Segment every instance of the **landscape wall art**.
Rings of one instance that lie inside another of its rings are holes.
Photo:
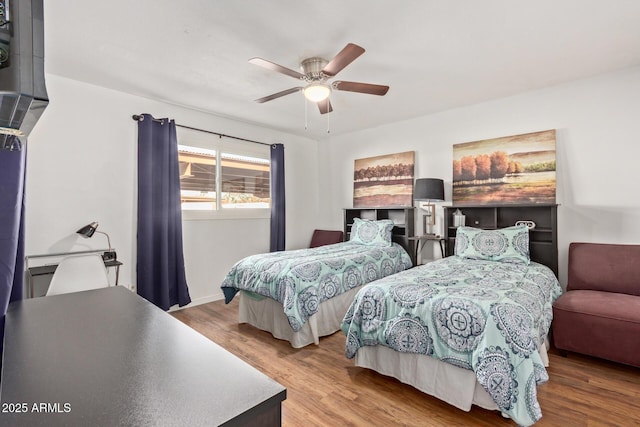
[[[355,160],[354,171],[354,208],[371,207],[409,207],[413,205],[414,160],[416,154],[412,151],[406,152],[360,159]]]
[[[556,130],[544,131],[457,144],[453,145],[453,203],[457,205],[556,204]]]

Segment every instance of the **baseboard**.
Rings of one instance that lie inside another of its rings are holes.
[[[168,311],[170,312],[192,307],[203,304],[220,300],[224,299],[224,294],[220,291],[208,296],[199,298],[192,300],[190,304],[180,307],[173,307]]]

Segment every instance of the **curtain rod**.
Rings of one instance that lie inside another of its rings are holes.
[[[215,135],[219,136],[220,138],[225,137],[237,140],[258,144],[263,145],[271,146],[272,144],[256,141],[224,134],[192,127],[179,124],[175,123],[177,127],[181,127],[187,129]],[[141,115],[133,115],[132,118],[135,121],[141,121],[144,117]],[[162,119],[158,119],[152,118],[153,121],[158,122],[162,122]]]

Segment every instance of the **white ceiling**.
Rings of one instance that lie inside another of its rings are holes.
[[[318,139],[327,138],[327,126],[336,135],[510,95],[640,64],[640,0],[456,0],[376,1],[368,0],[280,1],[240,0],[114,0],[108,1],[66,0],[45,2],[45,56],[46,72],[142,96]],[[338,74],[336,79],[390,85],[389,93],[384,97],[339,91],[332,94],[333,113],[321,116],[315,105],[308,105],[305,131],[305,103],[300,92],[259,105],[255,99],[299,85],[295,79],[248,63],[249,59],[257,56],[298,71],[301,59],[317,55],[329,60],[350,42],[363,46],[366,52]]]

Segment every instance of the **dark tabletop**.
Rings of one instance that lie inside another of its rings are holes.
[[[6,318],[3,367],[2,372],[0,425],[51,426],[213,426],[230,422],[247,411],[279,405],[287,397],[285,388],[219,346],[122,286],[95,290],[19,301],[10,304]],[[27,413],[17,413],[22,407]]]

